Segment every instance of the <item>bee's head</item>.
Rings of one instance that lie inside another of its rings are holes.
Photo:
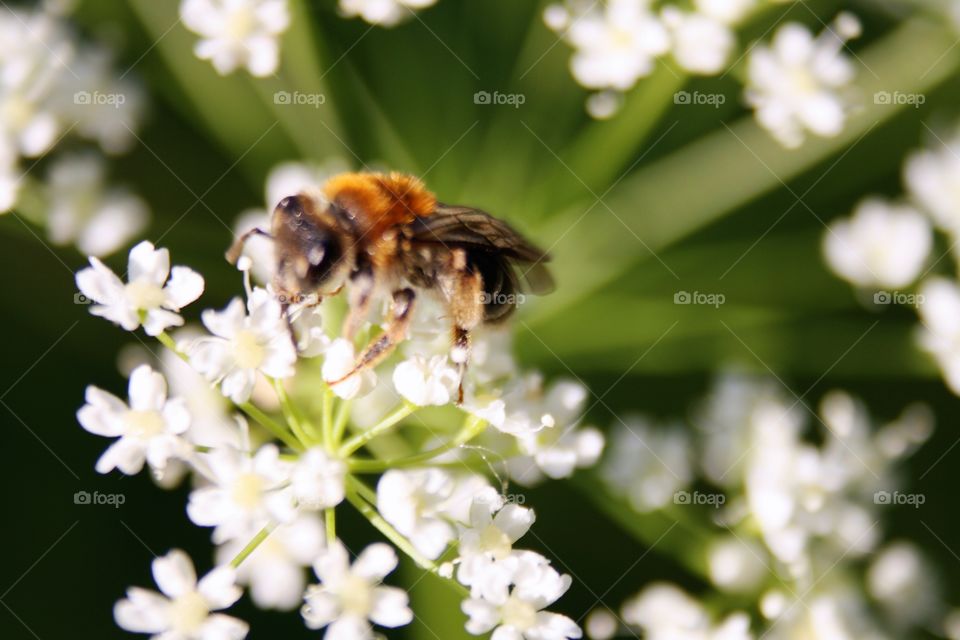
[[[286,293],[327,295],[337,290],[342,284],[349,271],[353,258],[353,247],[346,232],[331,213],[329,205],[323,197],[307,191],[281,199],[273,212],[272,225],[278,267],[277,274],[277,285]]]

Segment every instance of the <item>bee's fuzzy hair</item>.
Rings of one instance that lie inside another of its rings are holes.
[[[399,173],[382,174],[376,173],[345,173],[328,179],[324,189],[327,199],[332,202],[338,202],[343,206],[366,212],[376,220],[388,220],[394,223],[409,221],[416,216],[428,216],[436,209],[436,198],[417,177]]]

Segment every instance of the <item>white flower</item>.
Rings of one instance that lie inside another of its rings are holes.
[[[437,0],[340,0],[339,7],[341,12],[348,17],[360,16],[364,20],[370,23],[388,27],[392,26],[413,15],[414,10],[422,9],[432,6]]]
[[[932,244],[932,236],[930,226],[925,217],[909,206],[890,204],[880,199],[872,198],[860,202],[851,218],[832,222],[825,234],[823,246],[828,265],[841,277],[861,287],[876,286],[903,287],[911,283],[919,274],[929,254]]]
[[[746,100],[754,108],[757,121],[786,147],[793,148],[802,145],[805,129],[820,137],[832,137],[841,133],[849,106],[843,92],[855,76],[853,64],[842,52],[846,40],[859,34],[859,22],[850,14],[841,14],[834,25],[815,39],[807,28],[797,23],[787,23],[779,27],[770,46],[757,45],[750,51]]]
[[[556,6],[548,7],[545,16],[554,27],[570,24],[564,37],[576,50],[570,62],[571,70],[576,80],[585,87],[593,89],[609,88],[625,91],[633,87],[638,79],[652,73],[655,57],[666,52],[670,45],[668,32],[649,8],[650,0],[610,0],[605,3],[583,3],[572,6],[574,14],[561,21]]]
[[[508,584],[513,584],[512,588],[505,587],[492,598],[471,597],[463,601],[461,608],[469,617],[466,626],[467,631],[475,635],[484,634],[494,629],[492,638],[508,640],[562,640],[582,638],[582,631],[574,622],[565,616],[543,610],[566,592],[572,582],[570,576],[560,574],[550,566],[547,560],[534,552],[525,551],[515,553],[503,561],[511,569]]]
[[[184,346],[192,365],[210,381],[221,386],[222,393],[238,404],[249,400],[255,384],[257,371],[273,378],[282,379],[293,375],[297,356],[280,303],[265,289],[257,288],[249,294],[246,311],[240,298],[234,298],[223,311],[205,310],[201,316],[202,322],[213,335],[189,341]]]
[[[736,43],[734,34],[727,24],[706,14],[695,12],[684,12],[671,4],[662,9],[663,24],[670,30],[672,53],[680,67],[690,72],[707,75],[718,73],[724,68]]]
[[[610,486],[622,493],[636,510],[644,512],[664,507],[672,501],[676,491],[688,485],[692,479],[690,456],[690,442],[681,428],[655,428],[643,418],[629,418],[616,431],[608,448],[609,456],[601,470],[601,475]]]
[[[165,556],[156,558],[152,564],[153,576],[162,594],[137,587],[128,589],[126,598],[117,602],[114,608],[114,616],[118,625],[127,631],[151,634],[154,640],[240,640],[246,636],[249,626],[239,619],[213,612],[230,607],[240,598],[242,591],[235,584],[235,571],[228,566],[217,567],[198,581],[191,560],[182,550],[172,550]]]
[[[180,15],[186,27],[201,36],[193,50],[199,59],[210,60],[219,74],[225,75],[244,65],[253,76],[262,77],[274,74],[279,64],[279,36],[287,29],[290,20],[286,0],[181,0]]]
[[[909,156],[903,167],[904,181],[911,195],[931,216],[938,226],[952,233],[960,232],[960,136],[951,137],[938,149],[917,151]]]
[[[237,583],[249,585],[249,594],[254,603],[260,608],[284,610],[293,610],[301,602],[306,583],[305,567],[309,567],[324,550],[325,535],[322,521],[314,514],[301,514],[291,522],[277,526],[237,568]],[[246,545],[257,532],[253,531],[248,537],[239,537],[218,548],[217,558],[220,563],[229,563]]]
[[[697,11],[703,14],[726,24],[732,25],[741,21],[752,8],[757,4],[757,0],[694,0],[694,5]]]
[[[129,382],[129,406],[117,397],[94,386],[86,387],[86,403],[76,414],[80,423],[88,432],[107,437],[120,437],[104,453],[97,462],[96,471],[106,473],[116,468],[129,475],[140,472],[145,461],[155,470],[162,471],[171,457],[185,455],[190,448],[182,438],[190,424],[190,415],[182,398],[168,399],[166,382],[163,376],[146,365],[141,365],[132,372]]]
[[[751,640],[750,619],[744,612],[733,613],[716,625],[712,623],[705,607],[676,586],[666,583],[654,583],[625,603],[622,612],[623,621],[642,629],[645,638],[652,640]]]
[[[446,547],[455,537],[455,530],[444,516],[455,487],[455,482],[451,474],[436,468],[407,471],[392,469],[382,475],[377,486],[377,507],[381,515],[414,545],[416,549],[430,559],[438,558]]]
[[[499,431],[516,436],[534,433],[544,428],[572,423],[572,417],[579,417],[579,410],[586,397],[586,390],[580,385],[566,381],[560,381],[548,390],[544,389],[543,379],[538,373],[515,377],[505,384],[502,398],[468,398],[465,402],[465,409],[486,420]]]
[[[187,267],[177,266],[170,270],[168,249],[157,249],[149,242],[143,241],[130,250],[128,265],[128,281],[125,285],[114,273],[95,257],[90,258],[91,267],[77,273],[76,282],[81,292],[95,303],[90,310],[92,314],[109,320],[129,331],[137,329],[141,324],[141,313],[145,316],[142,322],[145,332],[149,335],[157,335],[169,327],[183,325],[183,319],[178,313],[182,307],[196,300],[203,291],[204,281],[200,275]]]
[[[356,362],[356,354],[352,342],[344,338],[339,338],[330,343],[325,352],[325,358],[322,370],[322,377],[327,383],[338,382],[330,387],[339,398],[350,399],[367,394],[375,388],[377,379],[376,374],[369,368],[344,379],[342,378],[353,370]]]
[[[255,532],[272,521],[286,522],[292,519],[295,513],[291,492],[288,486],[290,475],[290,464],[281,460],[276,445],[268,444],[263,446],[252,456],[243,451],[227,448],[217,449],[210,453],[201,455],[206,467],[205,471],[210,484],[191,491],[187,508],[188,517],[198,526],[215,526],[213,537],[216,544]]]
[[[722,589],[734,592],[751,593],[768,574],[766,555],[762,547],[751,540],[745,540],[732,535],[715,541],[711,544],[707,555],[709,575],[712,582]]]
[[[433,356],[428,358],[418,355],[414,356],[398,364],[393,371],[393,383],[398,393],[413,404],[420,406],[448,404],[459,381],[458,372],[450,365],[447,356]]]
[[[49,210],[47,223],[49,237],[56,245],[74,242],[81,253],[99,257],[116,251],[144,229],[149,218],[148,207],[142,199],[126,190],[114,188],[107,189],[105,183],[106,169],[101,156],[89,155],[64,155],[57,158],[50,168],[44,188]]]
[[[883,605],[884,609],[901,625],[922,624],[934,621],[934,616],[939,608],[939,589],[936,582],[934,569],[918,547],[910,542],[898,541],[890,544],[879,552],[873,559],[866,575],[867,587],[871,596]]]
[[[936,359],[946,382],[954,393],[960,395],[960,289],[955,282],[938,276],[924,281],[920,288],[921,303],[917,306],[922,322],[919,335],[920,346]]]
[[[330,457],[321,447],[313,447],[302,454],[293,469],[291,476],[292,491],[299,507],[309,509],[322,509],[334,507],[343,501],[345,493],[344,482],[347,467],[342,460]]]
[[[402,589],[381,585],[382,579],[396,568],[398,560],[395,551],[386,544],[376,543],[369,546],[360,554],[351,567],[347,550],[339,540],[332,540],[314,563],[314,570],[321,584],[308,586],[304,597],[305,603],[301,611],[307,626],[313,629],[328,627],[324,637],[328,640],[373,640],[374,634],[369,621],[384,627],[394,628],[408,624],[414,616],[408,605],[408,596]]]
[[[535,519],[534,510],[514,504],[503,505],[503,499],[492,489],[475,497],[471,506],[469,527],[461,527],[458,549],[459,553],[459,564],[456,576],[458,581],[471,588],[471,594],[477,597],[494,598],[497,591],[509,585],[502,582],[509,579],[509,571],[502,571],[503,561],[513,553],[513,544],[529,530]]]

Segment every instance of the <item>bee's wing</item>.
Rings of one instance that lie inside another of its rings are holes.
[[[549,255],[528,241],[507,223],[478,209],[438,203],[433,215],[416,218],[410,226],[413,242],[459,246],[502,256],[511,261],[532,294],[543,295],[553,290],[554,282],[545,265],[550,259]]]

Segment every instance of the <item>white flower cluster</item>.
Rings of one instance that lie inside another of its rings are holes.
[[[845,392],[834,391],[824,396],[815,424],[820,426],[815,443],[806,437],[809,420],[802,402],[783,397],[769,384],[739,375],[726,375],[691,419],[696,428],[690,436],[667,436],[678,429],[656,430],[638,418],[627,423],[602,468],[609,489],[639,511],[658,511],[691,522],[690,515],[678,511],[696,509],[710,514],[705,560],[709,578],[718,589],[744,598],[755,597],[765,638],[828,637],[834,640],[905,637],[906,629],[939,625],[945,608],[921,550],[907,542],[884,543],[883,510],[911,495],[899,484],[895,467],[930,436],[933,422],[926,406],[910,406],[895,421],[875,429],[861,404]],[[749,639],[756,628],[747,612],[737,611],[715,620],[702,603],[672,584],[653,583],[624,604],[618,621],[655,639],[690,640],[706,638]],[[597,610],[586,624],[592,638],[609,638],[617,632],[618,619],[605,610]],[[692,484],[697,471],[688,457],[690,445],[697,450],[702,484]],[[869,612],[877,604],[882,611],[881,618]]]
[[[825,234],[823,243],[826,262],[837,275],[858,287],[874,305],[897,304],[916,308],[920,321],[918,344],[935,359],[947,384],[955,394],[960,395],[960,287],[955,277],[930,273],[949,254],[958,259],[955,249],[960,231],[960,133],[944,139],[935,136],[935,147],[916,151],[908,157],[902,169],[906,193],[902,202],[889,202],[878,197],[867,197],[856,209],[851,217],[833,222]],[[950,248],[931,263],[930,255],[934,245],[934,229],[943,233]]]
[[[99,472],[139,473],[146,465],[160,485],[170,487],[191,476],[187,513],[193,524],[210,528],[217,565],[198,582],[191,561],[179,550],[155,561],[153,571],[160,593],[133,588],[116,607],[115,618],[122,628],[155,636],[211,640],[246,637],[247,624],[219,612],[236,602],[245,586],[256,606],[290,611],[300,605],[305,624],[333,640],[374,637],[373,625],[390,628],[408,624],[413,616],[405,591],[382,582],[397,567],[396,547],[461,593],[468,632],[522,640],[561,640],[581,637],[581,630],[570,618],[547,610],[572,584],[543,555],[514,546],[534,523],[534,512],[500,478],[507,475],[527,484],[570,475],[600,458],[604,440],[596,429],[578,427],[587,392],[581,385],[563,380],[547,388],[539,375],[518,372],[503,331],[477,335],[462,408],[455,405],[459,377],[450,359],[449,331],[438,308],[424,302],[397,354],[375,369],[328,385],[351,371],[356,355],[355,343],[328,331],[327,317],[341,312],[342,297],[292,304],[286,312],[270,286],[253,286],[253,273],[269,276],[271,255],[253,247],[242,260],[246,296],[232,299],[223,310],[205,309],[200,315],[205,332],[185,325],[182,310],[203,293],[204,279],[190,268],[170,265],[169,252],[142,241],[130,252],[126,283],[96,258],[76,276],[79,289],[95,303],[90,311],[131,332],[141,327],[166,348],[162,358],[131,350],[122,358],[130,377],[127,401],[91,385],[77,419],[88,432],[115,439],[95,466]],[[337,534],[335,513],[349,502],[391,542],[369,545],[353,560]],[[317,174],[304,166],[286,166],[272,177],[309,177]],[[358,333],[369,338],[379,328],[368,320]],[[305,569],[312,567],[318,582],[309,586]],[[366,474],[380,475],[374,486],[361,478]],[[417,428],[401,429],[412,415]],[[499,490],[486,477],[495,475]]]
[[[639,80],[653,73],[658,59],[669,55],[680,69],[691,74],[709,76],[724,73],[737,51],[736,28],[767,0],[693,0],[691,6],[668,3],[660,5],[649,0],[570,0],[546,7],[544,22],[575,49],[569,65],[574,78],[585,88],[598,91],[587,100],[587,109],[595,118],[608,118],[616,113],[624,93],[632,89]],[[756,121],[786,147],[798,147],[803,141],[805,131],[828,138],[840,134],[852,101],[846,90],[856,73],[852,63],[842,50],[847,40],[859,35],[859,21],[845,12],[817,38],[799,22],[780,24],[769,44],[755,43],[747,50],[745,102],[755,110]]]
[[[48,168],[46,182],[30,178],[23,166],[28,160],[31,168],[42,157],[48,156],[68,135],[95,142],[103,153],[115,154],[127,151],[134,140],[144,101],[138,85],[113,71],[109,52],[99,46],[82,43],[68,22],[44,3],[32,10],[4,6],[0,13],[0,39],[5,43],[0,62],[0,213],[15,209],[36,224],[47,227],[50,240],[57,244],[74,243],[84,254],[102,256],[117,250],[147,226],[148,210],[145,201],[125,190],[106,186],[105,163],[100,151],[55,156]]]
[[[390,27],[408,19],[415,15],[415,11],[427,8],[435,4],[438,0],[339,0],[339,7],[342,14],[348,17],[360,17],[368,23],[386,27]]]
[[[279,39],[289,26],[290,18],[286,0],[181,0],[179,13],[184,26],[201,37],[194,46],[194,55],[203,60],[209,60],[219,74],[226,75],[243,66],[255,77],[266,77],[275,73],[280,63],[280,48]]]

